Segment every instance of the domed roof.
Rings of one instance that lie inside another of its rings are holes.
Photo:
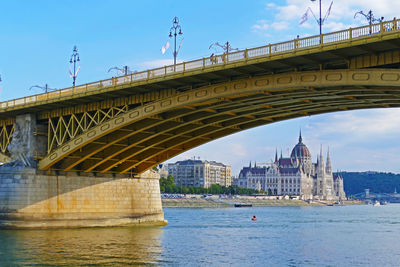
[[[301,133],[300,131],[299,142],[293,149],[291,153],[291,157],[292,159],[299,158],[307,158],[311,159],[311,154],[308,149],[306,145],[302,143],[302,140]]]

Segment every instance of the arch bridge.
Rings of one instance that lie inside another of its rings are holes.
[[[288,119],[324,113],[356,109],[400,107],[400,20],[394,20],[368,26],[283,42],[187,62],[64,89],[8,101],[0,103],[0,145],[2,162],[9,160],[10,148],[18,128],[18,118],[26,114],[32,114],[35,121],[33,134],[45,141],[44,149],[36,151],[34,156],[38,161],[38,168],[42,170],[53,170],[101,173],[126,173],[139,174],[155,165],[197,146],[240,131]]]

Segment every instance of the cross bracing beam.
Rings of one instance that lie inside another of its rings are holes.
[[[132,108],[91,128],[71,139],[52,151],[38,163],[41,169],[52,169],[100,172],[141,172],[155,164],[198,145],[235,132],[285,119],[344,110],[385,107],[400,107],[400,71],[396,69],[366,69],[364,70],[329,70],[258,76],[206,86],[181,92],[174,95]]]

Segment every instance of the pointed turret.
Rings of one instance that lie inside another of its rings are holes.
[[[320,150],[320,156],[319,154],[320,158],[320,163],[323,164],[323,154],[322,145],[321,143]]]
[[[257,166],[256,162],[255,160],[254,167],[255,169]]]
[[[249,167],[250,169],[251,167],[251,162],[250,160]]]
[[[275,160],[275,162],[278,162],[278,158],[277,149],[276,147]]]
[[[302,143],[302,139],[301,130],[300,128],[299,137],[299,143]]]
[[[318,172],[320,176],[323,176],[325,172],[325,169],[323,157],[322,144],[320,148],[320,152],[317,162],[318,168]]]
[[[330,159],[329,146],[328,149],[327,154],[326,169],[326,173],[328,174],[332,174],[332,168]]]
[[[282,150],[281,148],[280,159],[284,158],[283,157],[282,154]]]

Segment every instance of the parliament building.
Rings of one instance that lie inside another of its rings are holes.
[[[343,200],[346,198],[343,186],[343,180],[341,176],[333,174],[329,151],[327,153],[326,164],[324,161],[322,153],[322,147],[316,163],[312,163],[311,154],[308,148],[302,141],[301,132],[299,136],[299,141],[292,150],[290,157],[286,158],[282,157],[282,153],[279,159],[276,151],[275,160],[266,166],[250,165],[241,169],[239,176],[235,179],[234,183],[241,187],[262,190],[269,195],[281,195],[298,196],[302,199],[306,200],[310,199],[331,200]]]

